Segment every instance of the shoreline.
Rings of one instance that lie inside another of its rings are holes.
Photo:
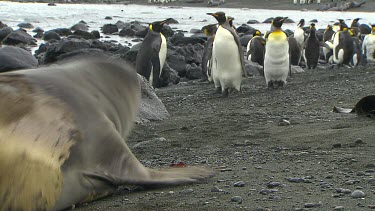
[[[291,0],[275,0],[271,2],[271,0],[260,1],[258,0],[229,0],[224,4],[212,7],[207,7],[207,3],[206,1],[198,3],[176,2],[170,2],[166,4],[151,3],[147,3],[147,0],[131,0],[133,1],[115,2],[77,2],[67,3],[51,2],[57,4],[55,5],[62,4],[131,4],[147,6],[147,5],[152,6],[178,7],[195,7],[210,8],[218,10],[225,8],[250,9],[256,9],[279,10],[307,11],[317,11],[321,7],[332,1],[326,1],[322,0],[321,4],[314,3],[306,5],[295,4],[295,6]],[[364,12],[375,13],[375,2],[369,2],[369,1],[360,7],[356,8],[352,8],[346,11],[353,12]],[[42,2],[36,1],[31,2],[27,1],[11,1],[9,2],[28,3],[49,3],[45,1]]]

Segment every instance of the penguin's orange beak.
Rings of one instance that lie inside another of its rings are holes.
[[[210,15],[214,17],[218,17],[219,16],[215,13],[207,13],[207,15]]]

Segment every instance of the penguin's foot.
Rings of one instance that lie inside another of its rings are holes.
[[[275,87],[274,86],[274,82],[273,81],[269,81],[268,84],[268,89],[274,89]]]
[[[222,96],[223,98],[227,98],[229,93],[229,88],[225,88],[222,92]]]
[[[220,87],[216,87],[215,90],[214,94],[221,94],[222,92],[222,88]]]
[[[284,81],[280,80],[281,81],[276,81],[276,83],[278,86],[279,87],[284,87],[285,83]]]

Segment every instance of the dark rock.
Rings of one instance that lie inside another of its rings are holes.
[[[176,34],[170,38],[170,42],[174,45],[180,45],[185,46],[189,44],[190,44],[194,45],[198,43],[203,45],[205,44],[205,40],[198,37],[193,37],[195,36],[189,37],[185,37],[182,33],[178,33]]]
[[[101,41],[94,39],[90,40],[89,39],[90,48],[96,48],[106,51],[108,51],[110,47],[105,43]],[[112,43],[107,43],[110,44]]]
[[[80,23],[88,25],[86,24],[88,23],[82,20],[80,21],[78,22]]]
[[[96,30],[93,30],[92,32],[91,30],[91,34],[93,34],[95,38],[93,39],[100,39],[100,32]]]
[[[126,23],[122,21],[117,21],[115,24],[118,28],[119,29],[127,28],[131,26],[131,24],[130,23]]]
[[[150,86],[149,82],[142,76],[138,74],[141,87],[141,102],[139,108],[139,113],[136,122],[140,123],[145,122],[147,122],[151,120],[164,120],[168,118],[169,118],[169,114],[167,110],[162,102],[155,93],[154,89]],[[191,191],[192,193],[192,188]]]
[[[36,33],[40,32],[44,32],[44,30],[42,29],[43,28],[37,27],[31,31]]]
[[[58,6],[54,3],[49,3],[46,5],[51,6]]]
[[[42,39],[45,41],[55,40],[59,40],[61,39],[58,33],[54,31],[48,31],[46,32],[45,32]]]
[[[170,67],[178,72],[178,74],[180,77],[184,77],[186,74],[185,64],[186,65],[185,57],[180,54],[177,53],[173,51],[168,51],[167,54],[167,61]]]
[[[236,31],[239,33],[250,34],[252,35],[253,33],[256,29],[255,29],[252,27],[246,24],[242,24],[241,26],[237,27]]]
[[[264,23],[272,23],[272,19],[273,21],[274,17],[269,17],[271,18],[267,18],[267,19],[262,22]]]
[[[12,32],[13,32],[13,29],[10,27],[2,27],[4,28],[0,28],[0,41],[2,41],[6,36]]]
[[[313,19],[308,22],[312,23],[317,23],[319,21],[317,19]]]
[[[0,49],[0,72],[4,72],[14,70],[25,69],[35,67],[39,64],[36,58],[29,52],[21,48],[12,46],[6,46],[1,48]]]
[[[282,23],[295,23],[295,21],[291,20],[293,19],[288,18]]]
[[[198,64],[202,61],[202,57],[204,49],[204,46],[200,44],[194,44],[196,45],[189,44],[188,45],[180,47],[176,49],[176,53],[178,53],[183,56],[184,56],[186,62],[189,63],[193,63]]]
[[[147,35],[148,29],[149,28],[144,27],[146,28],[144,28],[137,30],[136,29],[135,36],[143,38]]]
[[[89,30],[87,25],[85,23],[79,22],[81,23],[78,23],[74,25],[69,29],[73,31],[79,30],[86,31],[87,31]]]
[[[101,58],[109,58],[113,55],[100,49],[90,48],[84,48],[86,49],[81,49],[77,50],[67,53],[62,54],[56,57],[57,62],[64,62],[73,58],[77,58],[81,57],[88,58],[86,57]]]
[[[30,35],[22,30],[17,30],[10,33],[3,39],[2,43],[8,45],[26,44],[31,45],[35,44],[36,40]]]
[[[73,34],[74,35],[76,35],[84,39],[96,39],[95,35],[89,32],[80,30],[76,30]]]
[[[264,71],[263,66],[255,62],[252,62],[248,60],[245,60],[245,70],[248,76],[264,76]]]
[[[23,28],[30,29],[35,27],[30,23],[19,23],[17,26],[21,28]]]
[[[33,36],[34,38],[41,39],[44,35],[44,33],[42,32],[38,32],[34,35]]]
[[[104,34],[112,34],[116,32],[118,32],[118,28],[117,25],[113,24],[105,24],[104,26],[103,24],[102,31]]]
[[[291,29],[287,29],[283,31],[287,34],[288,38],[289,37],[294,34],[294,31],[290,30]]]
[[[190,64],[186,64],[185,69],[186,69],[186,73],[185,77],[191,80],[199,79],[202,78],[202,71],[201,67],[198,66],[194,63]]]
[[[248,43],[253,37],[252,35],[245,35],[241,37],[240,38],[240,42],[242,46],[246,47]]]
[[[40,61],[40,64],[46,64],[50,63],[55,62],[58,60],[58,56],[62,55],[63,54],[86,48],[90,48],[90,44],[88,41],[80,39],[62,39],[52,45],[50,45]]]
[[[171,37],[174,35],[174,32],[170,26],[166,25],[165,24],[162,28],[161,32],[166,38]]]
[[[256,20],[250,20],[246,23],[249,24],[258,24],[260,22]]]
[[[194,33],[194,34],[198,33],[202,33],[204,32],[200,29],[190,29],[190,33]]]
[[[52,31],[56,32],[59,36],[66,36],[66,37],[70,35],[72,35],[72,34],[71,30],[70,30],[66,28],[58,28],[56,29],[49,30]]]
[[[179,24],[179,22],[175,19],[174,18],[170,18],[167,23],[170,24]]]
[[[128,50],[125,54],[124,53],[121,57],[128,61],[130,63],[136,64],[135,63],[138,51],[140,48],[142,43],[139,43],[131,47],[130,50]]]
[[[1,21],[0,22],[0,29],[5,27],[9,27]]]
[[[105,20],[112,20],[112,17],[108,16],[107,17],[106,15]]]
[[[160,78],[161,79],[161,83],[160,81],[162,87],[166,87],[165,86],[178,84],[180,81],[180,77],[178,76],[178,72],[169,66],[167,62],[165,62]]]
[[[119,33],[119,36],[124,37],[131,37],[135,35],[135,31],[133,29],[127,28],[122,29]]]

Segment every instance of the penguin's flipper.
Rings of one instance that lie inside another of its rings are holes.
[[[332,47],[326,43],[322,41],[320,41],[319,44],[320,47],[324,47],[328,49],[332,49]]]
[[[352,113],[354,109],[347,109],[335,106],[334,105],[333,112],[338,113]]]
[[[245,77],[248,77],[247,73],[245,69],[244,56],[243,48],[241,44],[240,39],[236,32],[232,30],[228,30],[232,35],[233,36],[236,43],[237,44],[240,58],[240,60],[242,68],[242,72],[244,73]]]
[[[153,87],[159,87],[159,78],[161,70],[160,59],[158,53],[159,52],[154,52],[152,55],[151,59],[153,75],[153,79],[152,83]]]

